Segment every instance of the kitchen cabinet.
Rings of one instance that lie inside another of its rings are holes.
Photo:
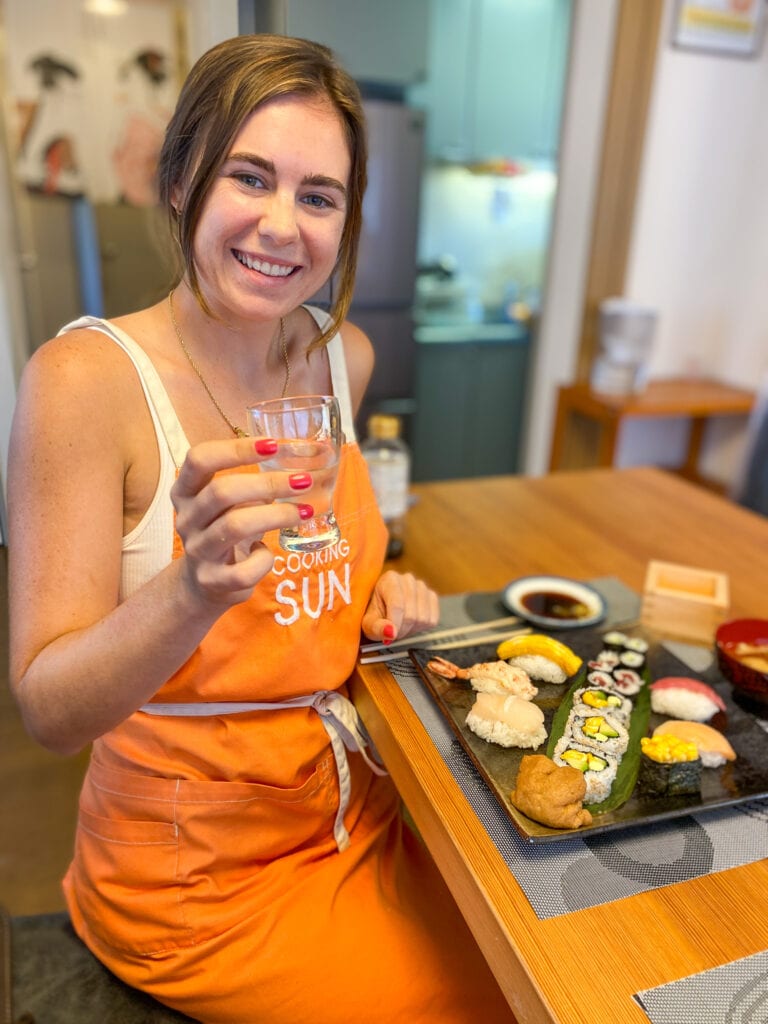
[[[278,0],[252,12],[255,19],[254,28],[258,31],[269,31],[311,39],[333,49],[343,65],[357,81],[394,86],[406,86],[424,79],[427,71],[429,20],[430,7],[429,0],[389,0],[385,2],[361,2],[357,0]]]
[[[527,329],[517,323],[443,327],[418,327],[415,332],[417,343],[415,401],[412,442],[413,456],[413,479],[419,481],[514,473],[519,470],[524,406],[528,371],[529,335]]]
[[[411,98],[424,104],[429,112],[427,142],[430,155],[437,158],[462,161],[510,157],[552,159],[557,154],[573,0],[434,0],[431,12],[429,60],[430,76],[424,87],[414,90]]]

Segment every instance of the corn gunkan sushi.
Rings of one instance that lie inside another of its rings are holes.
[[[641,738],[641,754],[637,785],[639,792],[649,796],[671,796],[693,794],[700,792],[702,764],[696,743],[681,739],[669,734]]]
[[[619,760],[607,751],[599,753],[592,748],[575,740],[571,736],[563,735],[556,745],[552,758],[555,763],[561,765],[566,764],[581,770],[584,774],[586,788],[584,804],[597,804],[607,799],[616,776]]]

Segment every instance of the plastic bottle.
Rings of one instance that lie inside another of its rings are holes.
[[[378,413],[369,417],[367,424],[368,436],[361,446],[361,451],[368,465],[372,484],[379,508],[386,524],[389,534],[387,558],[396,558],[404,549],[405,519],[407,509],[411,459],[409,449],[401,437],[401,424],[398,416]]]

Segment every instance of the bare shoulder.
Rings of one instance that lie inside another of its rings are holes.
[[[15,412],[18,429],[31,430],[36,438],[55,435],[64,429],[70,438],[77,441],[79,435],[99,435],[103,440],[114,433],[122,419],[130,416],[142,399],[141,388],[130,361],[123,351],[99,331],[83,328],[55,337],[36,349],[28,361],[22,374]]]
[[[358,409],[373,372],[375,357],[374,349],[370,338],[353,322],[347,320],[342,323],[340,331],[343,343],[345,358],[354,408]]]

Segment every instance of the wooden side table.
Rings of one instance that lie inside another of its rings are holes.
[[[630,417],[651,418],[683,417],[691,419],[691,428],[685,461],[678,471],[687,478],[700,483],[712,484],[699,474],[698,466],[702,440],[706,423],[710,418],[729,415],[749,415],[755,400],[755,392],[707,379],[652,379],[642,393],[628,396],[593,394],[588,383],[579,383],[560,387],[550,460],[550,470],[614,465],[620,427],[623,420]],[[590,426],[593,432],[589,438]]]

